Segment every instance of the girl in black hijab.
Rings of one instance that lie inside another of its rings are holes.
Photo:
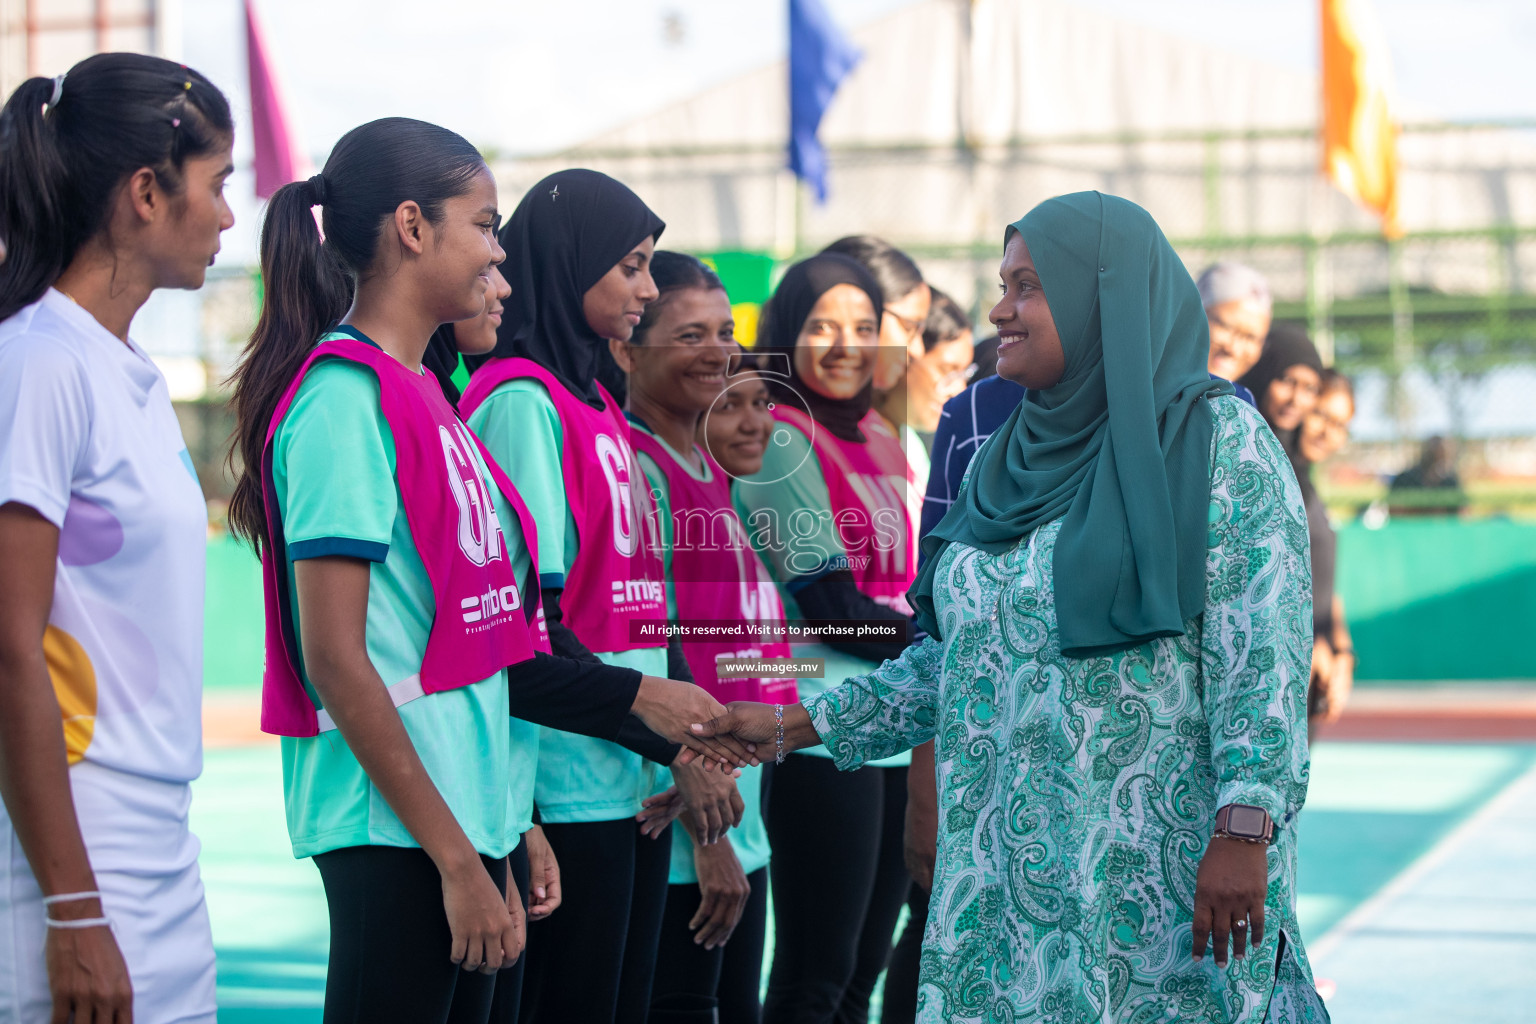
[[[845,255],[824,252],[789,269],[766,308],[755,352],[777,409],[761,472],[736,484],[737,506],[780,589],[789,618],[817,625],[877,622],[893,627],[894,637],[874,642],[828,637],[821,643],[795,645],[795,656],[824,659],[824,677],[798,680],[801,698],[871,669],[906,646],[908,629],[904,598],[912,536],[905,509],[906,459],[893,432],[871,409],[884,296],[868,270]],[[788,756],[775,770],[765,813],[773,852],[770,863],[776,942],[764,1013],[764,1020],[866,1020],[873,987],[889,956],[893,931],[911,883],[902,861],[908,753],[855,773],[839,773],[823,747]],[[888,561],[891,573],[870,573],[877,529],[864,516],[903,526],[901,555]]]
[[[519,489],[537,526],[540,582],[552,648],[568,658],[600,661],[632,671],[640,694],[657,677],[690,678],[680,653],[628,634],[630,619],[653,617],[661,582],[650,585],[645,495],[621,410],[596,380],[610,340],[626,341],[657,291],[648,266],[664,224],[629,188],[605,175],[584,169],[553,173],[527,192],[500,235],[511,292],[492,353],[471,361],[474,372],[460,404],[468,422]],[[615,743],[544,729],[534,783],[535,799],[547,838],[562,869],[563,904],[530,935],[522,1005],[524,1020],[644,1022],[667,889],[671,830],[651,822],[656,838],[645,837],[636,821],[647,800],[668,787],[667,771],[643,760],[623,734]],[[674,767],[673,779],[684,801],[708,824],[709,843],[740,819],[741,801],[731,777],[696,764]],[[650,759],[671,765],[676,747]]]
[[[1308,521],[1314,596],[1314,643],[1308,701],[1310,732],[1326,700],[1332,668],[1332,604],[1334,569],[1334,535],[1323,504],[1311,481],[1310,467],[1297,447],[1300,425],[1316,407],[1325,373],[1320,355],[1303,328],[1283,322],[1272,327],[1260,359],[1239,382],[1253,392],[1259,410],[1284,446],[1303,493]]]
[[[1301,422],[1316,404],[1323,370],[1322,362],[1317,350],[1301,327],[1281,322],[1271,329],[1259,360],[1238,382],[1252,392],[1258,409],[1289,452],[1293,447],[1295,433]]]
[[[666,225],[628,186],[598,171],[575,169],[554,173],[531,188],[502,231],[500,240],[508,255],[504,265],[512,288],[495,348],[488,358],[526,357],[549,369],[569,389],[593,407],[598,407],[597,372],[607,351],[607,340],[586,316],[588,293],[635,249],[650,240],[644,264]],[[474,361],[473,370],[483,363],[483,359]]]

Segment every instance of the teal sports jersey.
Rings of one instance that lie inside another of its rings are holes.
[[[767,865],[770,859],[771,849],[761,809],[761,766],[748,766],[737,781],[744,807],[741,823],[729,831],[728,837],[745,872],[750,873]],[[638,451],[637,456],[655,501],[662,533],[668,616],[669,621],[676,621],[677,613],[672,566],[673,519],[669,485],[665,471],[646,453]],[[694,861],[695,847],[686,830],[674,822],[669,884],[697,884],[698,879]],[[658,436],[657,439],[683,470],[699,480],[707,481],[712,478],[712,466],[706,461],[701,472],[692,467]],[[632,420],[636,430],[643,430],[656,437],[644,424]]]
[[[774,433],[783,432],[783,443],[768,444],[760,473],[735,482],[731,493],[748,535],[778,585],[788,621],[800,619],[799,608],[785,582],[818,571],[820,564],[805,564],[813,551],[818,562],[848,554],[832,523],[830,497],[821,463],[808,437],[790,423],[777,422]],[[797,685],[802,702],[835,687],[848,678],[869,675],[879,664],[819,643],[795,643],[795,658],[823,658],[825,666],[824,678],[798,678]],[[910,764],[910,750],[869,763],[881,767],[900,767]],[[796,752],[814,756],[832,757],[823,744]],[[827,513],[811,516],[800,514],[807,510]]]
[[[336,554],[371,561],[366,631],[367,653],[386,686],[419,672],[435,612],[433,592],[407,523],[396,475],[393,435],[381,409],[378,380],[368,368],[340,359],[321,362],[309,371],[273,440],[273,477],[287,541],[285,559],[296,622],[299,616],[293,561]],[[509,722],[507,673],[499,672],[480,683],[419,698],[399,707],[399,714],[422,763],[477,851],[493,858],[507,855],[531,823],[535,744],[531,726]],[[281,737],[288,829],[296,858],[357,845],[419,846],[379,793],[337,730],[314,737]],[[527,573],[529,558],[515,513],[479,463],[494,501],[514,573]],[[320,703],[306,677],[305,690]]]
[[[577,557],[579,541],[574,520],[566,501],[563,464],[563,429],[548,390],[537,380],[517,379],[497,386],[467,421],[517,488],[537,526],[540,581],[544,588],[564,588],[566,573]],[[670,785],[670,772],[611,742],[540,727],[535,797],[542,820],[555,823],[617,820],[639,814],[644,799]],[[620,652],[593,652],[601,661],[663,678],[667,675],[666,648],[647,648]],[[583,595],[565,593],[563,601],[583,600]]]

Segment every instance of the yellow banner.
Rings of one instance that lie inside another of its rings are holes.
[[[1393,239],[1403,233],[1398,220],[1397,170],[1397,126],[1391,111],[1392,75],[1388,47],[1371,0],[1321,0],[1321,37],[1323,109],[1323,169],[1343,192],[1381,217],[1385,236]]]

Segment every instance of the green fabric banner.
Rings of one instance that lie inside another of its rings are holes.
[[[1375,531],[1353,523],[1339,532],[1338,581],[1359,660],[1359,680],[1536,679],[1536,524],[1499,520],[1464,521],[1446,518],[1399,520]]]

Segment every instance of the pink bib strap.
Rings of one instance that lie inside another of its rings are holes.
[[[521,501],[443,395],[434,377],[413,373],[382,350],[351,337],[334,333],[319,342],[280,399],[268,428],[261,470],[268,528],[263,547],[264,596],[266,604],[266,665],[263,684],[262,729],[279,735],[315,736],[323,724],[303,685],[287,587],[286,548],[273,471],[273,440],[309,369],[322,359],[339,358],[367,366],[379,381],[381,410],[394,438],[397,480],[408,482],[399,490],[406,520],[433,591],[436,611],[416,683],[422,696],[471,685],[532,656],[536,648],[535,623],[543,627],[537,603],[536,566],[530,576],[534,589],[532,609],[515,576],[482,466],[482,462],[527,529],[532,524]]]

